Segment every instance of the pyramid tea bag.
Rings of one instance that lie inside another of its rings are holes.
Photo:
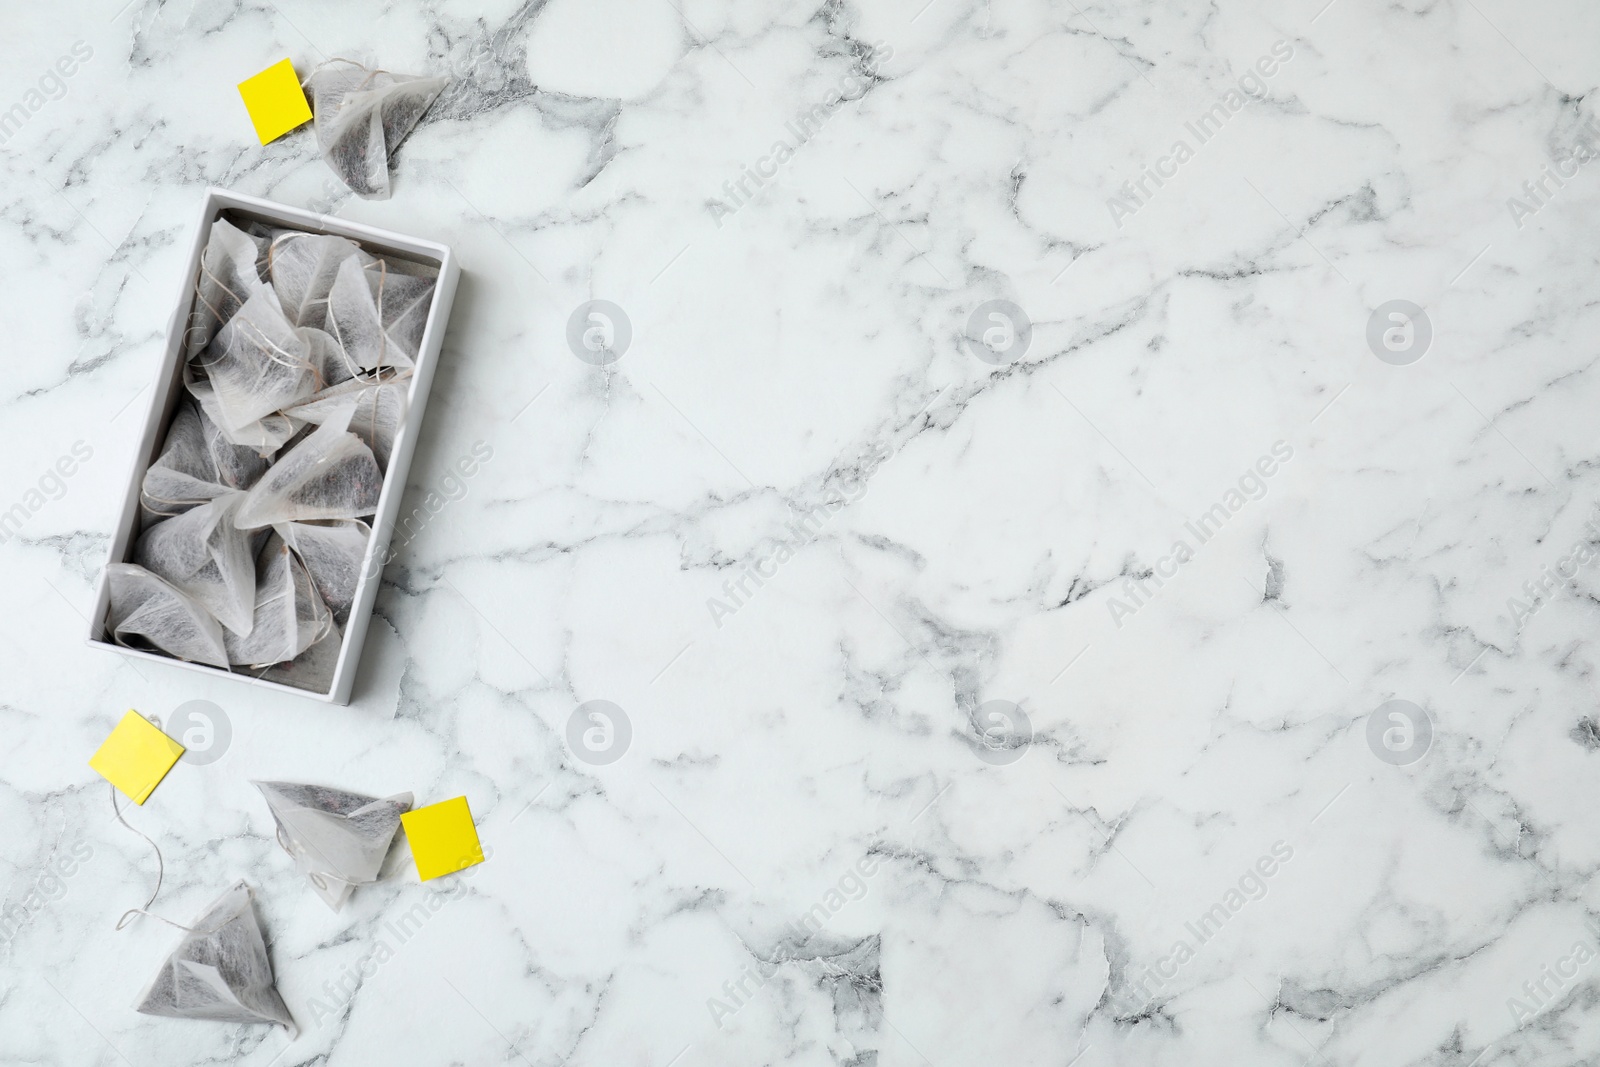
[[[264,459],[271,457],[303,424],[284,415],[275,413],[235,429],[227,425],[214,389],[210,381],[202,375],[196,377],[191,366],[185,368],[185,387],[224,440],[232,444],[251,450]]]
[[[349,362],[362,370],[373,370],[384,367],[411,368],[414,362],[399,345],[392,342],[384,327],[378,301],[380,294],[368,280],[369,271],[354,260],[348,258],[341,265],[329,294],[327,330],[341,345]],[[380,261],[378,268],[380,287],[388,276]]]
[[[256,568],[250,532],[237,528],[232,519],[245,498],[243,493],[229,492],[173,518],[166,519],[147,529],[136,544],[133,561],[197,600],[226,627],[238,635],[248,634],[252,626]]]
[[[324,602],[332,612],[335,623],[342,625],[349,616],[371,532],[367,524],[358,520],[334,520],[323,523],[282,523],[274,527],[275,531],[301,559]]]
[[[284,1026],[293,1035],[298,1032],[292,1016],[278,992],[248,885],[242,881],[235,883],[198,918],[139,999],[135,1010],[148,1015],[242,1023],[269,1023]]]
[[[263,668],[293,660],[308,648],[326,636],[333,624],[332,614],[322,600],[303,562],[288,547],[281,537],[274,534],[267,539],[258,560],[252,627],[245,634],[223,633],[228,663],[255,668]]]
[[[286,231],[274,238],[268,252],[270,278],[286,317],[294,326],[321,329],[326,321],[328,295],[342,262],[347,259],[356,259],[359,265],[374,259],[351,240],[338,236]]]
[[[397,75],[381,70],[372,70],[348,60],[336,59],[317,68],[308,79],[313,99],[316,139],[326,161],[343,183],[358,195],[368,199],[386,199],[390,196],[389,159],[449,81],[445,79]]]
[[[180,398],[160,456],[147,470],[142,483],[141,502],[147,520],[179,514],[227,492],[248,489],[266,469],[268,463],[253,449],[230,442],[211,419],[206,416],[192,397]]]
[[[357,518],[374,514],[384,479],[370,448],[348,429],[351,411],[336,415],[281,455],[248,493],[234,520],[240,528],[253,528],[281,522],[339,518]]]
[[[275,299],[256,293],[224,325],[197,361],[211,382],[220,414],[219,423],[235,431],[272,414],[315,391],[316,383],[308,345],[284,316]]]
[[[431,304],[437,271],[433,268],[396,259],[380,259],[377,264],[367,267],[367,277],[388,343],[406,356],[409,363],[416,360]]]
[[[386,470],[394,439],[407,410],[407,386],[405,380],[396,378],[373,383],[362,379],[353,379],[319,393],[288,411],[293,418],[319,424],[348,415],[348,429],[370,447],[381,472]]]
[[[226,220],[218,218],[213,224],[202,259],[186,339],[188,352],[198,351],[210,343],[219,327],[233,317],[250,298],[258,294],[276,304],[276,298],[270,287],[263,282],[258,271],[258,262],[265,242],[242,231]]]
[[[411,809],[413,798],[410,792],[380,799],[326,787],[258,781],[252,783],[263,793],[277,825],[279,843],[293,857],[297,872],[307,876],[316,892],[335,911],[339,911],[356,886],[374,883],[401,823],[399,815]]]
[[[107,566],[109,597],[108,626],[115,641],[128,647],[141,648],[148,644],[180,659],[227,668],[228,662],[222,626],[200,603],[144,568],[135,564],[115,563]],[[132,642],[129,638],[142,638],[142,643]]]

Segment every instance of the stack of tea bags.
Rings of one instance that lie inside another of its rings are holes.
[[[214,223],[202,261],[185,343],[185,384],[160,455],[143,477],[142,528],[129,562],[110,565],[110,628],[115,641],[214,666],[267,670],[274,681],[326,692],[352,605],[393,443],[405,417],[409,386],[432,301],[437,271],[425,265],[373,255],[347,238],[233,223],[223,217]]]

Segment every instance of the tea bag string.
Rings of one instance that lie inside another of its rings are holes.
[[[114,929],[121,931],[132,921],[132,917],[139,915],[149,916],[186,932],[195,932],[193,928],[181,924],[147,910],[159,894],[164,878],[164,860],[160,849],[152,839],[125,821],[118,803],[115,785],[111,787],[111,799],[116,820],[127,829],[144,839],[150,846],[156,857],[158,865],[158,874],[155,886],[149,898],[142,907],[126,910],[117,922]]]
[[[381,68],[369,68],[362,62],[344,57],[333,57],[317,65],[300,83],[302,89],[307,89],[315,75],[326,67],[336,63],[345,63],[367,72],[360,82],[347,91],[345,100],[352,93],[365,89],[370,82],[380,74],[392,74],[388,71]],[[344,101],[341,99],[341,108]]]
[[[221,277],[212,271],[203,257],[201,264],[201,272],[215,282],[220,289],[232,298],[234,302],[241,305],[245,302],[245,298],[234,292]],[[224,320],[221,310],[206,299],[202,289],[197,280],[195,291],[196,298],[209,310],[219,323]],[[191,314],[190,321],[190,330],[196,328]],[[185,346],[189,345],[187,329],[185,335]]]
[[[279,345],[259,326],[251,322],[236,318],[239,328],[249,330],[247,336],[268,360],[294,370],[315,370],[315,366],[307,360],[296,356]],[[208,369],[224,357],[220,357],[210,364],[200,364]]]
[[[326,59],[311,70],[305,79],[301,81],[302,86],[306,85],[312,77],[326,67],[338,63],[347,64],[368,71],[370,77],[379,74],[392,73],[382,68],[369,68],[360,61],[346,57],[339,56]]]
[[[151,513],[165,517],[174,517],[187,511],[188,507],[173,511],[166,511],[156,505],[187,505],[191,507],[204,505],[210,499],[184,499],[166,498],[152,493],[147,489],[141,491],[141,499],[145,506]]]

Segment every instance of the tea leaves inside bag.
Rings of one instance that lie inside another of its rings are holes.
[[[179,401],[160,456],[146,471],[141,488],[141,501],[147,521],[179,514],[225,493],[249,489],[267,468],[267,462],[255,449],[230,442],[218,426],[204,413],[192,397],[182,397]]]
[[[381,799],[327,787],[259,781],[253,783],[263,793],[277,825],[279,841],[294,859],[297,871],[306,875],[321,898],[337,912],[355,887],[375,882],[400,825],[400,814],[411,809],[412,796],[408,793]]]
[[[317,384],[307,342],[297,333],[274,301],[256,293],[225,324],[197,361],[212,385],[220,416],[217,421],[234,431],[275,413],[314,391]]]
[[[234,520],[240,528],[254,528],[283,522],[366,517],[375,513],[383,479],[371,449],[348,429],[349,413],[342,413],[330,419],[279,457],[248,493]]]
[[[342,625],[349,617],[372,529],[360,520],[334,520],[321,523],[304,523],[294,522],[278,524],[273,529],[301,559],[324,602],[332,612],[335,623]]]
[[[202,913],[141,995],[135,1010],[146,1015],[240,1023],[271,1023],[298,1033],[292,1016],[276,989],[273,972],[248,886],[240,880]]]
[[[367,199],[387,199],[390,194],[389,159],[448,82],[446,78],[426,78],[392,74],[386,71],[372,70],[348,60],[333,60],[317,68],[310,76],[317,141],[331,170],[354,192]]]
[[[223,628],[207,609],[196,600],[137,564],[117,563],[107,566],[109,594],[108,626],[116,642],[135,648],[153,647],[183,660],[204,663],[226,669],[228,664]]]
[[[224,633],[225,650],[230,663],[255,668],[263,668],[293,660],[308,648],[325,637],[334,624],[331,612],[322,600],[304,564],[278,535],[269,536],[257,560],[257,577],[251,629],[245,634]]]
[[[199,601],[228,629],[241,636],[251,630],[255,595],[255,561],[251,548],[252,534],[235,526],[233,519],[245,496],[240,492],[229,492],[179,515],[155,524],[141,536],[135,548],[134,561]]]

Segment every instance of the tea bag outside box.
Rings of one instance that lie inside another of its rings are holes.
[[[279,842],[294,859],[297,871],[307,877],[317,894],[335,911],[339,911],[356,886],[374,883],[401,824],[402,813],[411,808],[412,794],[404,793],[382,799],[325,787],[282,782],[255,781],[254,785],[262,792],[277,824]]]
[[[270,1023],[283,1026],[293,1035],[299,1032],[288,1009],[279,995],[248,885],[239,880],[207,908],[195,922],[140,997],[135,1009],[143,1014],[238,1023]]]

